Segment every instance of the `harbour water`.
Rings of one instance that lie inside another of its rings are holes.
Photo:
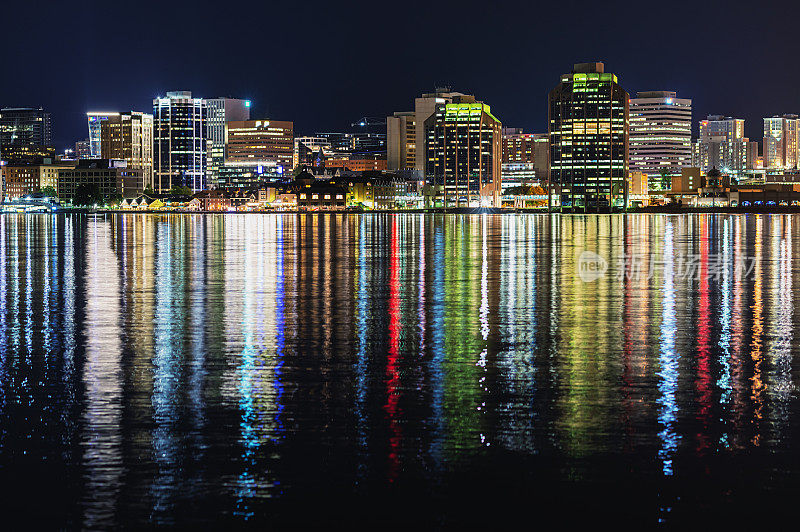
[[[216,215],[127,214],[123,215],[0,215],[0,482],[4,514],[26,523],[86,528],[272,523],[288,527],[341,523],[384,527],[489,525],[524,518],[529,524],[612,521],[642,525],[763,521],[791,514],[800,479],[797,326],[800,316],[800,219],[789,215],[487,215],[366,214]]]

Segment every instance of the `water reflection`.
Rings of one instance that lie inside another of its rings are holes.
[[[124,523],[182,525],[224,516],[237,522],[264,517],[268,501],[349,493],[369,494],[388,486],[421,485],[432,494],[445,494],[479,463],[510,479],[524,466],[575,483],[601,481],[614,474],[628,482],[700,479],[714,460],[734,460],[764,450],[781,464],[791,464],[797,409],[795,400],[794,291],[798,227],[789,216],[675,216],[314,215],[252,216],[127,215],[89,216],[0,216],[0,470],[5,478],[63,476],[65,488],[52,487],[51,499],[61,501],[58,515],[75,526],[108,527]],[[581,252],[589,250],[607,259],[608,274],[587,282],[579,274]],[[747,482],[770,484],[774,478],[750,470]],[[654,519],[668,518],[674,502],[662,504]],[[644,257],[620,275],[619,266],[632,257]],[[686,276],[687,257],[693,257],[697,275]],[[752,272],[739,268],[752,257]]]

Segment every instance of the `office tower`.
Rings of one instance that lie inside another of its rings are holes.
[[[208,161],[208,180],[210,184],[219,185],[219,169],[224,164],[225,154],[225,126],[228,121],[246,121],[250,120],[251,101],[247,100],[221,97],[220,98],[206,99],[207,115]]]
[[[692,119],[692,99],[678,99],[676,92],[668,91],[637,92],[637,97],[630,100],[629,137],[630,173],[640,172],[646,176],[649,190],[667,190],[671,188],[672,177],[680,175],[682,168],[690,166],[692,157],[691,135]]]
[[[698,142],[697,157],[701,171],[705,174],[714,168],[727,175],[735,182],[744,177],[747,172],[754,169],[756,159],[758,155],[757,144],[744,137],[744,119],[738,119],[716,115],[709,115],[707,119],[700,121]]]
[[[205,99],[193,98],[190,91],[174,91],[167,93],[166,97],[160,97],[153,100],[153,134],[154,142],[153,151],[154,187],[156,191],[165,192],[176,186],[185,186],[195,191],[204,190],[207,185],[207,111]]]
[[[395,112],[392,117],[387,117],[387,169],[393,170],[413,169],[416,173],[417,178],[421,179],[425,176],[426,158],[426,140],[425,121],[434,113],[438,106],[453,102],[453,98],[467,96],[461,93],[452,91],[448,88],[437,88],[431,93],[425,93],[415,99],[415,111]]]
[[[598,210],[625,207],[627,203],[628,157],[628,122],[629,118],[628,93],[619,85],[616,75],[604,72],[604,63],[575,64],[572,73],[562,75],[560,82],[549,94],[550,178],[552,184],[560,188],[560,205],[564,208]]]
[[[58,198],[63,201],[72,202],[81,185],[85,185],[97,191],[108,202],[116,197],[127,198],[134,198],[143,192],[143,170],[135,168],[128,168],[126,160],[90,159],[84,159],[78,161],[74,168],[58,169]]]
[[[294,141],[292,121],[261,120],[250,120],[248,121],[229,121],[226,126],[224,135],[225,151],[224,163],[220,170],[219,186],[245,186],[261,180],[277,180],[282,178],[284,174],[290,174],[292,169]]]
[[[425,120],[426,152],[425,176],[427,184],[442,188],[444,206],[500,206],[502,149],[502,124],[491,112],[490,106],[470,96],[455,96],[450,103],[438,103],[432,115]]]
[[[0,146],[22,145],[43,146],[51,146],[51,120],[50,113],[46,112],[41,108],[2,108],[0,112]]]
[[[144,187],[153,186],[153,116],[148,113],[135,112],[117,113],[108,116],[101,122],[100,159],[121,159],[127,161],[128,168],[137,168],[143,170]]]
[[[763,167],[768,170],[785,170],[798,168],[798,136],[800,121],[797,115],[788,114],[764,119],[763,158]]]
[[[116,112],[87,112],[89,151],[89,158],[101,158],[101,137],[102,123],[110,117],[120,115]]]
[[[393,116],[387,117],[387,168],[391,171],[410,171],[416,169],[416,129],[415,112],[395,112]]]

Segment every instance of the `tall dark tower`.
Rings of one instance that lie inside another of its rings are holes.
[[[629,94],[619,85],[615,74],[605,73],[603,63],[575,64],[572,73],[562,75],[560,83],[549,93],[549,113],[548,130],[550,142],[550,184],[560,190],[561,209],[591,212],[606,212],[627,207]]]

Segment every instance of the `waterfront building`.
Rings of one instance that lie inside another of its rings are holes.
[[[789,114],[764,118],[763,157],[763,169],[770,171],[780,171],[798,168],[798,136],[800,125],[800,120],[797,115]]]
[[[550,140],[550,182],[560,189],[560,205],[565,208],[580,209],[609,209],[627,206],[629,97],[614,74],[604,72],[604,63],[584,63],[575,65],[571,73],[562,75],[559,83],[549,94],[549,112],[548,129]]]
[[[391,174],[377,174],[352,177],[347,177],[347,206],[358,206],[376,210],[393,209],[397,207],[398,189],[404,188],[404,181]]]
[[[28,195],[49,188],[57,193],[58,181],[58,171],[74,168],[76,164],[64,163],[56,164],[41,164],[7,165],[2,166],[5,196],[12,199]]]
[[[225,158],[226,128],[227,122],[236,121],[246,121],[250,120],[251,101],[226,97],[205,99],[207,110],[207,130],[208,152],[207,156],[208,172],[208,182],[213,185],[220,186],[220,167],[224,164]]]
[[[344,210],[346,206],[348,189],[347,184],[338,179],[317,180],[311,173],[304,169],[285,189],[286,194],[295,194],[297,207],[301,210]]]
[[[135,198],[143,192],[143,170],[138,168],[128,168],[126,160],[92,159],[79,160],[75,168],[59,169],[58,174],[57,190],[59,199],[66,202],[72,202],[80,186],[84,185],[96,191],[107,201],[116,197],[125,198]]]
[[[150,114],[132,111],[125,113],[115,113],[106,117],[100,124],[100,154],[102,159],[125,159],[128,168],[140,168],[143,172],[145,189],[153,186],[153,116]]]
[[[503,190],[523,185],[538,185],[547,182],[547,176],[549,169],[549,143],[547,134],[525,134],[521,128],[504,128],[502,144],[502,186]]]
[[[704,175],[714,168],[731,177],[734,182],[744,178],[746,173],[754,171],[758,155],[758,143],[749,141],[744,135],[745,120],[719,115],[709,115],[707,119],[700,121],[697,154],[697,163]]]
[[[216,185],[219,188],[226,188],[230,189],[241,188],[248,188],[265,183],[280,182],[286,179],[290,174],[284,172],[282,168],[272,165],[256,165],[238,164],[229,162],[225,162],[218,170],[219,174],[218,181]]]
[[[672,176],[680,175],[681,169],[692,165],[692,147],[691,140],[692,118],[692,99],[677,98],[677,93],[673,91],[650,91],[637,93],[637,97],[630,100],[629,137],[630,171],[645,173],[649,190],[670,190]]]
[[[470,96],[456,96],[451,103],[438,103],[434,112],[425,122],[426,150],[426,162],[425,169],[426,183],[435,187],[441,187],[444,205],[469,206],[500,206],[502,150],[502,124],[491,112],[490,106]]]
[[[165,193],[175,186],[187,186],[195,192],[207,188],[207,109],[205,100],[192,97],[191,91],[173,91],[167,93],[166,97],[160,97],[153,100],[153,145],[154,190]]]
[[[41,108],[2,108],[0,112],[0,147],[16,145],[51,146],[51,115]]]
[[[293,122],[289,121],[263,120],[250,120],[246,121],[230,121],[226,124],[224,137],[225,149],[225,155],[224,162],[225,166],[239,167],[255,169],[262,168],[255,173],[279,176],[288,175],[293,168],[293,149],[294,145]],[[219,182],[226,183],[226,179]]]

